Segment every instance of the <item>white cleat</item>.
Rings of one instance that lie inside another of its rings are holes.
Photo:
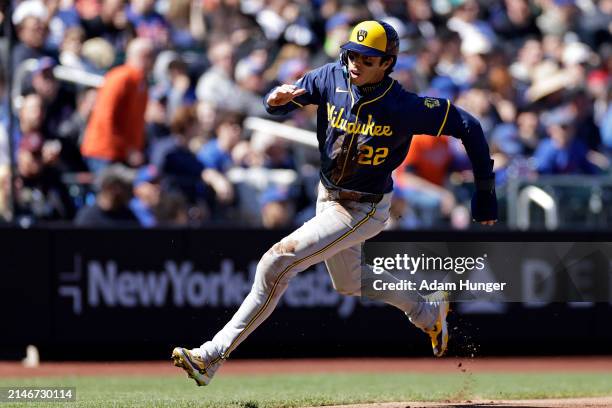
[[[174,365],[181,368],[186,371],[187,375],[194,380],[198,386],[203,386],[208,385],[215,373],[222,363],[222,359],[218,358],[209,363],[205,361],[197,350],[198,349],[191,350],[180,347],[175,347],[172,353],[172,358]]]
[[[429,304],[435,305],[438,308],[435,322],[431,328],[423,329],[424,332],[430,336],[434,356],[441,357],[446,353],[449,339],[448,328],[446,319],[450,309],[449,307],[448,292],[442,291],[437,291],[425,297]]]

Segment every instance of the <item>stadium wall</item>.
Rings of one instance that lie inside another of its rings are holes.
[[[203,230],[148,230],[12,229],[0,229],[0,252],[3,261],[2,282],[0,289],[0,314],[3,328],[0,332],[0,359],[20,359],[27,344],[37,344],[44,360],[84,360],[165,359],[174,345],[196,346],[213,335],[231,316],[249,290],[257,260],[273,244],[286,235],[285,231],[207,229]],[[333,288],[322,263],[298,275],[292,282],[279,307],[266,322],[234,353],[233,357],[387,356],[428,356],[430,352],[425,336],[409,324],[403,314],[393,308],[338,295]],[[612,354],[612,325],[608,324],[612,309],[611,303],[558,303],[531,305],[518,303],[457,305],[451,319],[451,334],[463,340],[450,351],[459,355],[588,354]],[[375,241],[448,241],[479,242],[572,241],[611,241],[609,234],[573,233],[408,232],[384,232]]]

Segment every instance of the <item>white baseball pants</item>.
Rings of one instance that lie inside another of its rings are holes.
[[[386,194],[380,202],[376,204],[342,200],[336,201],[330,199],[326,189],[320,184],[317,201],[316,216],[268,250],[259,261],[252,289],[230,321],[212,339],[201,346],[204,356],[219,356],[215,360],[227,358],[232,351],[271,314],[288,285],[292,277],[313,265],[324,261],[331,276],[334,288],[341,294],[356,296],[361,295],[361,247],[363,242],[381,232],[384,228],[389,216],[390,201],[392,193]],[[435,321],[435,313],[419,295],[411,291],[385,291],[380,299],[404,311],[413,323],[419,327],[429,327]],[[388,281],[397,280],[391,274],[377,275],[377,279]]]

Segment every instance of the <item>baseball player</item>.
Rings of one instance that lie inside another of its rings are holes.
[[[399,39],[391,25],[378,21],[363,21],[354,28],[347,43],[343,45],[340,61],[323,66],[308,73],[295,84],[284,84],[272,90],[263,100],[267,111],[273,114],[285,114],[309,104],[317,104],[317,135],[321,160],[320,183],[315,217],[270,248],[259,261],[252,289],[230,321],[209,341],[194,349],[176,347],[171,355],[175,365],[182,368],[200,385],[207,385],[215,373],[236,347],[271,314],[292,278],[298,273],[319,262],[325,262],[335,289],[342,294],[356,296],[361,295],[361,243],[382,231],[388,219],[392,187],[391,173],[406,157],[413,134],[450,135],[461,139],[472,163],[476,188],[472,201],[473,220],[490,226],[497,221],[497,207],[491,159],[481,126],[474,117],[444,99],[420,97],[405,90],[389,76],[397,59]],[[404,311],[412,323],[429,335],[435,356],[442,356],[447,349],[448,333],[446,319],[449,308],[447,297],[438,293],[425,298],[412,291],[388,291],[383,296],[384,301]],[[390,274],[385,274],[383,279],[394,280]]]

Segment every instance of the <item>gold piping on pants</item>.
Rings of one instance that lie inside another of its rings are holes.
[[[372,209],[364,218],[342,235],[318,251],[294,262],[285,268],[277,278],[274,283],[272,288],[264,304],[261,308],[249,322],[234,341],[230,345],[227,352],[218,357],[206,366],[206,368],[216,363],[220,360],[228,358],[234,345],[267,308],[281,279],[295,266],[327,250],[337,243],[341,241],[357,230],[362,225],[370,219],[376,213],[376,208],[374,204]]]

